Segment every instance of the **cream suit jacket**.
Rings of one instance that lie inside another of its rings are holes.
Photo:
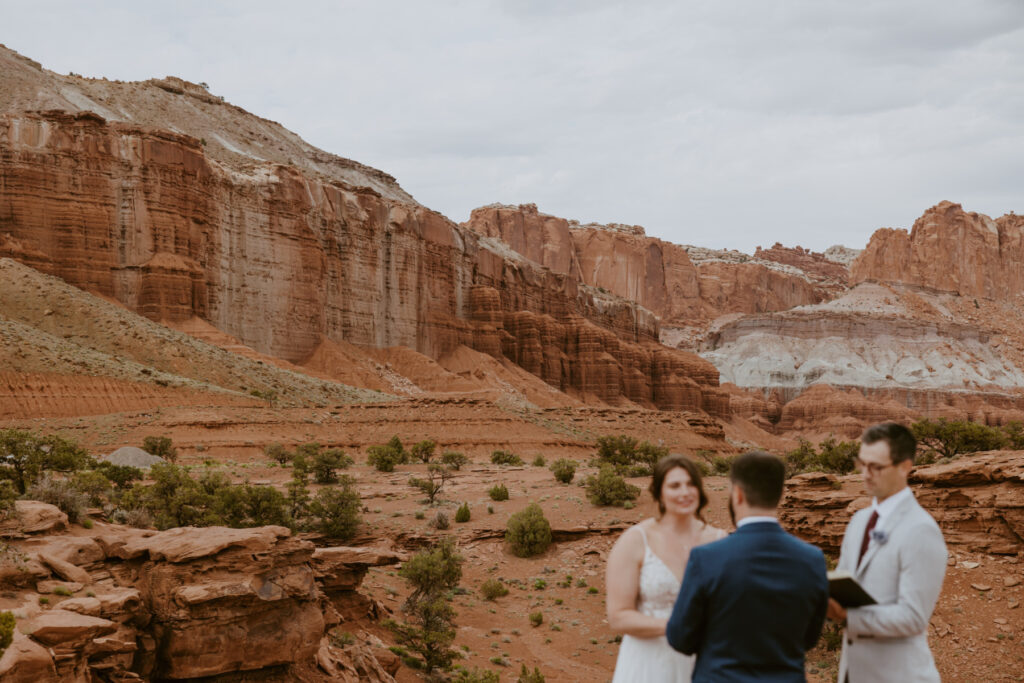
[[[886,535],[886,542],[872,541],[862,560],[855,566],[865,530],[871,514],[871,507],[854,514],[846,529],[837,568],[851,573],[878,604],[849,610],[839,673],[839,683],[860,683],[936,683],[941,681],[926,639],[929,623],[942,586],[948,555],[941,531],[931,515],[920,506],[914,497],[909,496],[880,521],[878,526]]]

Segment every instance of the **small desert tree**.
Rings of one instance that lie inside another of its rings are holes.
[[[505,538],[514,554],[520,557],[528,557],[542,553],[547,549],[552,540],[551,527],[540,506],[536,503],[532,503],[523,510],[511,515],[507,523]]]
[[[359,515],[361,503],[352,478],[346,475],[340,478],[339,486],[321,489],[308,505],[309,527],[333,539],[344,541],[350,540],[356,533],[360,519]]]
[[[433,505],[443,489],[445,485],[451,478],[451,470],[444,466],[436,464],[430,464],[427,469],[426,478],[409,477],[408,484],[419,489],[427,496],[429,504]]]
[[[656,446],[645,441],[640,443],[636,438],[625,435],[603,436],[598,438],[597,443],[598,447],[597,456],[600,465],[611,465],[618,474],[625,475],[642,476],[651,474],[657,461],[668,454],[668,449]]]
[[[600,469],[598,475],[588,477],[586,484],[587,497],[594,505],[603,506],[624,506],[625,502],[635,500],[639,495],[639,489],[629,484],[609,465],[603,465]]]
[[[85,451],[73,442],[58,436],[39,436],[30,432],[16,429],[0,430],[0,479],[10,480],[19,494],[23,494],[44,472],[73,472],[93,466],[95,462]]]
[[[961,454],[1000,449],[1007,444],[1007,436],[1001,430],[974,422],[959,420],[951,421],[941,418],[937,421],[922,420],[912,424],[911,429],[919,444],[928,452],[933,452],[944,458],[952,458]]]
[[[410,453],[412,459],[419,460],[425,463],[429,463],[434,454],[436,447],[436,443],[431,440],[423,440],[411,446]]]
[[[455,637],[454,612],[452,605],[452,593],[461,579],[463,557],[456,552],[454,540],[450,537],[445,537],[434,548],[420,552],[403,565],[399,573],[414,589],[402,607],[407,619],[403,624],[390,620],[386,624],[393,632],[399,644],[418,655],[419,659],[407,655],[403,658],[406,663],[421,668],[429,675],[438,669],[449,670],[458,653],[450,647]]]
[[[556,480],[567,485],[573,480],[576,471],[577,463],[572,460],[563,458],[555,461],[549,466]]]
[[[462,466],[468,464],[469,460],[463,453],[451,451],[446,451],[441,456],[441,464],[449,466],[452,470],[460,470]]]
[[[336,470],[341,469],[346,469],[353,464],[353,460],[340,449],[336,448],[331,448],[324,451],[317,450],[312,459],[312,468],[315,482],[319,484],[330,484],[338,481]]]

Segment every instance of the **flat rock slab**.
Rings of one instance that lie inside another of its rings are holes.
[[[13,641],[0,658],[0,679],[6,683],[56,683],[60,681],[56,671],[53,659],[48,650],[16,630]]]
[[[56,574],[66,581],[86,585],[91,583],[91,579],[86,571],[70,563],[53,556],[46,553],[38,553],[38,560],[47,566]]]
[[[19,625],[20,629],[34,640],[48,647],[59,645],[66,647],[80,646],[96,637],[110,634],[117,630],[117,625],[109,620],[89,616],[61,609],[54,609],[39,614],[24,624]]]
[[[116,555],[125,559],[133,559],[146,554],[154,561],[166,561],[174,563],[181,563],[215,555],[228,548],[239,547],[255,552],[266,552],[272,549],[279,539],[288,537],[292,534],[288,528],[277,526],[267,526],[248,529],[234,529],[223,527],[213,527],[197,528],[188,527],[171,529],[148,537],[132,539],[121,548],[115,550]]]
[[[68,528],[68,516],[55,506],[38,501],[26,500],[16,500],[15,505],[15,514],[11,516],[0,525],[0,536],[13,537],[25,534],[41,533],[64,529]]]

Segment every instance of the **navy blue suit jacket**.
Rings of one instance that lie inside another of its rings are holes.
[[[693,683],[717,683],[746,681],[805,682],[804,655],[818,640],[827,611],[828,589],[825,558],[820,550],[788,534],[777,523],[765,521],[744,525],[727,538],[694,548],[691,552],[678,598],[667,626],[666,636],[671,646],[684,653],[697,655]]]

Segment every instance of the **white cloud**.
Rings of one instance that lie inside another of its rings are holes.
[[[821,249],[839,241],[858,248],[881,226],[907,227],[924,209],[945,198],[991,215],[1024,210],[1024,136],[1018,131],[1024,112],[1024,5],[1014,0],[895,1],[759,0],[548,2],[537,0],[418,2],[198,2],[154,3],[0,2],[0,41],[56,71],[134,80],[171,74],[209,83],[212,91],[261,116],[272,118],[328,151],[379,167],[395,176],[420,202],[462,221],[473,207],[493,202],[536,202],[543,211],[578,219],[642,224],[650,233],[673,241],[748,250],[777,241]]]

